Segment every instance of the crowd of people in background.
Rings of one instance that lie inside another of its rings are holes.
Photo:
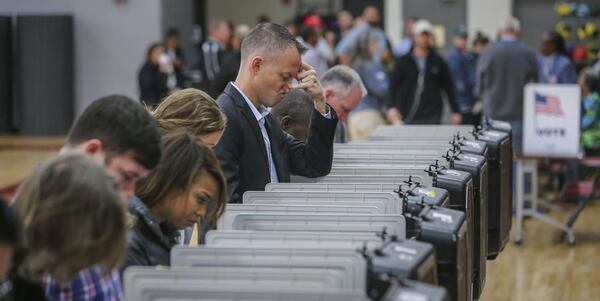
[[[367,6],[360,17],[343,10],[330,22],[313,12],[284,26],[267,22],[265,15],[255,27],[218,20],[210,21],[207,38],[197,47],[199,62],[188,62],[181,49],[179,32],[173,29],[166,32],[164,42],[151,44],[139,73],[140,102],[121,95],[110,95],[94,101],[76,120],[59,155],[35,168],[20,186],[12,205],[0,200],[0,300],[123,300],[121,273],[130,265],[169,265],[169,251],[173,246],[202,244],[206,231],[214,228],[227,203],[240,201],[244,191],[264,189],[266,182],[289,182],[291,174],[315,177],[327,175],[331,169],[333,144],[364,139],[380,124],[441,124],[446,102],[452,124],[477,124],[482,115],[512,123],[516,153],[521,142],[523,87],[530,82],[579,84],[582,92],[582,140],[587,152],[594,153],[600,148],[600,84],[597,65],[577,72],[562,38],[554,32],[543,33],[538,53],[519,41],[521,23],[513,17],[500,24],[496,42],[480,33],[469,43],[469,35],[464,25],[453,29],[452,51],[444,56],[436,45],[434,27],[429,21],[415,17],[407,20],[405,37],[392,46],[381,26],[380,12],[374,6]],[[196,82],[187,77],[190,69],[198,69],[202,81]]]
[[[340,11],[334,16],[322,16],[313,11],[285,23],[286,29],[307,49],[302,55],[302,61],[313,67],[319,76],[334,65],[346,65],[358,72],[367,92],[357,106],[343,123],[346,127],[348,140],[362,140],[377,126],[383,124],[438,124],[446,121],[455,124],[478,124],[483,114],[511,123],[519,136],[522,114],[522,87],[529,82],[579,84],[578,74],[599,75],[600,61],[592,69],[584,71],[581,65],[574,62],[572,51],[560,34],[554,31],[542,33],[537,51],[531,49],[519,40],[521,26],[518,20],[510,18],[501,24],[494,40],[479,32],[472,38],[463,24],[452,28],[451,49],[445,53],[438,49],[432,23],[414,16],[407,19],[404,28],[406,33],[393,45],[382,28],[380,12],[375,6],[367,6],[358,17],[345,10]],[[235,80],[240,64],[240,51],[241,41],[250,29],[245,23],[237,26],[219,18],[208,23],[206,40],[197,46],[198,62],[186,62],[178,45],[179,33],[173,29],[167,31],[163,48],[154,43],[148,52],[147,60],[140,72],[141,99],[151,107],[174,90],[183,88],[186,82],[182,70],[199,70],[201,81],[193,86],[200,88],[215,98],[223,92],[228,82]],[[494,68],[494,64],[505,64],[509,69]],[[259,21],[269,21],[268,16],[262,15]],[[592,87],[592,97],[599,92]]]

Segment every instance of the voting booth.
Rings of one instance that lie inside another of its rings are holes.
[[[237,298],[263,300],[424,300],[437,301],[478,299],[485,285],[486,261],[495,258],[502,250],[510,229],[512,154],[509,127],[489,120],[485,126],[475,128],[468,126],[380,126],[367,141],[357,144],[334,144],[333,165],[329,175],[319,178],[292,177],[292,183],[270,183],[261,191],[244,192],[242,204],[229,204],[218,221],[216,230],[207,232],[205,245],[192,247],[175,247],[171,252],[171,267],[153,268],[130,267],[125,273],[125,293],[130,298],[184,300],[191,298],[202,300],[233,300]]]

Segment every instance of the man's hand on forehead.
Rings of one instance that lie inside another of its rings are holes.
[[[317,77],[317,73],[314,68],[310,65],[306,63],[302,63],[302,65],[301,65],[297,75],[296,74],[296,78],[300,81],[304,78],[311,74],[313,74]]]
[[[322,87],[317,74],[315,70],[309,65],[305,63],[302,63],[301,70],[298,74],[297,77],[298,84],[293,87],[295,89],[303,89],[309,94],[315,105],[315,109],[324,114],[326,111],[326,107]]]
[[[298,83],[299,84],[292,88],[302,89],[306,89],[305,90],[316,83],[320,84],[318,77],[315,70],[309,65],[303,62],[299,72],[296,77]]]

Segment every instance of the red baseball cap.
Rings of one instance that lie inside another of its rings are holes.
[[[322,28],[324,25],[322,20],[320,16],[316,14],[315,14],[307,16],[304,20],[303,25],[307,27],[317,27]]]

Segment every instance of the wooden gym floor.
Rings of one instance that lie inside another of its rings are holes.
[[[553,301],[600,300],[600,203],[594,202],[584,210],[576,224],[575,231],[577,241],[574,247],[558,241],[559,232],[543,223],[532,219],[525,221],[524,245],[518,246],[511,241],[495,261],[488,261],[486,285],[481,300],[489,301],[538,300]],[[19,183],[30,168],[40,161],[55,155],[64,141],[64,137],[46,138],[0,136],[0,194],[11,193],[15,184]],[[567,213],[563,212],[553,212],[549,214],[558,219],[564,219]],[[574,205],[566,203],[560,204],[567,210],[572,210]]]

